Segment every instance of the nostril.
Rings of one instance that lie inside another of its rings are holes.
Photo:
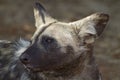
[[[28,64],[30,60],[29,55],[23,54],[20,56],[20,61],[24,64]]]
[[[28,61],[28,59],[27,58],[23,58],[22,61],[23,63],[27,63]]]

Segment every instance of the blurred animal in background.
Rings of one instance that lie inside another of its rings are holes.
[[[9,51],[5,56],[1,55],[2,58],[5,58],[8,60],[8,63],[5,63],[5,65],[1,67],[0,76],[1,80],[101,80],[101,77],[98,69],[94,59],[93,52],[94,41],[100,36],[104,29],[107,23],[109,18],[108,14],[102,13],[96,13],[77,21],[68,23],[61,22],[51,17],[40,3],[36,3],[34,7],[34,12],[36,29],[37,29],[30,41],[20,39],[18,42],[10,42],[4,41],[0,43],[1,44],[0,46],[2,50],[5,46],[5,50],[7,47]],[[10,65],[8,66],[10,67],[5,68],[6,64]],[[1,64],[2,65],[6,61],[2,61]],[[6,57],[6,55],[9,56],[11,57],[7,58]],[[5,52],[1,52],[2,54]]]
[[[23,66],[22,65],[20,61],[19,60],[19,53],[23,46],[23,48],[28,45],[25,45],[28,44],[29,43],[24,40],[21,39],[19,40],[14,41],[0,40],[0,80],[27,80],[25,79],[21,79],[24,74],[25,76],[25,72],[27,72]],[[27,43],[25,44],[23,43]]]

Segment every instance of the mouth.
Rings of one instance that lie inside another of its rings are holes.
[[[43,72],[43,70],[38,67],[37,67],[30,65],[24,65],[27,70],[31,72]]]
[[[27,71],[35,73],[43,72],[47,72],[56,70],[57,68],[52,69],[54,68],[44,67],[37,66],[29,65],[24,65]]]

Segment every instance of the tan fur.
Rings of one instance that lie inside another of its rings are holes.
[[[107,23],[109,18],[108,14],[102,13],[96,13],[89,16],[80,20],[73,22],[67,23],[61,22],[55,19],[50,16],[46,12],[41,6],[38,2],[36,6],[34,9],[35,22],[37,29],[33,37],[32,38],[32,43],[30,47],[22,54],[20,58],[24,65],[32,70],[36,72],[36,71],[40,73],[37,74],[43,79],[40,80],[100,80],[100,74],[94,59],[93,52],[93,48],[94,42],[96,39],[96,38],[100,36],[104,29]],[[53,39],[54,43],[51,47],[49,44],[49,42],[51,42],[51,38]],[[42,67],[35,67],[33,66],[38,65]],[[54,63],[54,64],[51,62],[56,62],[57,60],[57,63]],[[44,39],[46,40],[44,45]],[[48,63],[52,63],[53,65],[52,65]],[[43,40],[42,44],[41,41],[41,40]],[[30,65],[31,65],[31,67],[27,66]],[[47,49],[45,47],[46,45]],[[45,43],[48,42],[47,44]],[[34,55],[33,57],[31,56]],[[52,47],[52,51],[51,49]]]

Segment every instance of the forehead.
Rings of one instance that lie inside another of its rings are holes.
[[[53,24],[47,27],[39,36],[39,38],[42,38],[44,36],[48,36],[54,38],[56,40],[58,40],[56,41],[60,43],[58,44],[63,44],[63,46],[68,44],[72,44],[70,43],[74,42],[74,40],[72,32],[72,28],[68,25],[59,23],[54,23],[56,24]]]
[[[53,24],[49,26],[47,26],[49,27],[45,29],[45,31],[40,35],[47,35],[51,37],[71,37],[72,35],[71,36],[72,30],[69,25],[68,25],[64,23],[56,23],[54,24]]]

